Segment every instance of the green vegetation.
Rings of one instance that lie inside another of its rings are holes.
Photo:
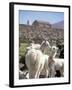
[[[23,63],[25,56],[26,51],[26,47],[30,46],[29,45],[29,43],[20,43],[19,54],[19,60],[20,58],[19,62]]]

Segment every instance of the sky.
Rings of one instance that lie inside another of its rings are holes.
[[[50,23],[51,24],[57,23],[58,22],[64,20],[64,13],[62,12],[57,12],[43,11],[30,11],[24,10],[20,10],[19,13],[19,24],[27,24],[28,19],[29,20],[29,24],[32,25],[32,23],[36,20],[45,21]]]

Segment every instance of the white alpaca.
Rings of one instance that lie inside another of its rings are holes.
[[[56,73],[55,72],[56,72],[56,70],[59,70],[61,74],[61,76],[63,76],[63,72],[64,72],[64,59],[55,58],[57,52],[57,49],[56,49],[57,47],[53,46],[52,49],[53,52],[52,51],[50,57],[49,57],[50,63],[51,65],[50,65],[50,68],[51,70],[50,70],[50,77],[54,77]],[[54,52],[56,53],[53,55]],[[52,56],[53,56],[53,57]]]
[[[27,51],[33,48],[36,49],[40,49],[41,44],[40,46],[40,44],[35,44],[33,41],[28,48],[27,46]]]
[[[28,48],[27,46],[27,50],[29,50],[33,48],[36,49],[40,49],[41,44],[40,46],[40,44],[36,44],[32,43]]]
[[[49,56],[44,54],[43,56],[45,61],[44,66],[40,74],[41,75],[47,78],[48,78],[50,69],[49,70],[48,61]]]
[[[54,58],[53,60],[55,61],[54,66],[55,64],[55,71],[58,70],[60,71],[61,76],[64,76],[63,72],[64,74],[64,59]]]
[[[26,55],[26,64],[28,68],[29,72],[29,78],[39,78],[40,72],[43,68],[44,64],[45,60],[44,62],[43,55],[43,53],[39,50],[34,49],[30,49]]]
[[[45,63],[44,67],[41,73],[41,75],[45,75],[46,77],[50,76],[51,77],[55,75],[54,62],[56,61],[53,60],[53,56],[54,58],[56,54],[58,49],[56,46],[52,46],[51,50],[50,55],[44,55]]]
[[[29,50],[28,51],[26,55],[26,64],[29,70],[29,78],[39,78],[41,72],[45,64],[45,58],[43,52],[44,51],[45,53],[45,50],[48,46],[49,48],[49,43],[46,41],[44,41],[41,45],[40,50],[35,50],[37,49],[33,48]],[[48,73],[48,72],[47,71],[47,73]]]
[[[43,41],[41,44],[40,50],[45,54],[47,50],[51,48],[51,47],[48,41]]]
[[[51,47],[48,41],[47,42],[46,40],[42,42],[40,46],[40,44],[36,44],[33,42],[31,43],[29,47],[27,47],[27,51],[33,48],[36,49],[41,50],[44,54],[45,52],[48,48],[52,48]],[[48,47],[47,48],[47,46],[48,46]]]

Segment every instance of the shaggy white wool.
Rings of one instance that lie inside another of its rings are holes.
[[[26,55],[26,64],[29,70],[29,78],[39,78],[40,73],[44,66],[45,61],[43,55],[43,53],[39,50],[34,49],[30,49]]]

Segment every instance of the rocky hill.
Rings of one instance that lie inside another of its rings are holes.
[[[33,40],[37,43],[40,43],[45,39],[52,43],[56,43],[57,39],[58,40],[61,42],[65,41],[64,40],[64,29],[62,28],[53,28],[51,24],[50,23],[40,22],[42,21],[38,22],[40,21],[35,21],[35,23],[34,21],[32,25],[30,25],[20,24],[19,27],[19,35],[20,41],[28,41],[28,42],[32,40]]]
[[[58,22],[52,25],[53,28],[60,29],[64,29],[64,20],[59,22]]]

